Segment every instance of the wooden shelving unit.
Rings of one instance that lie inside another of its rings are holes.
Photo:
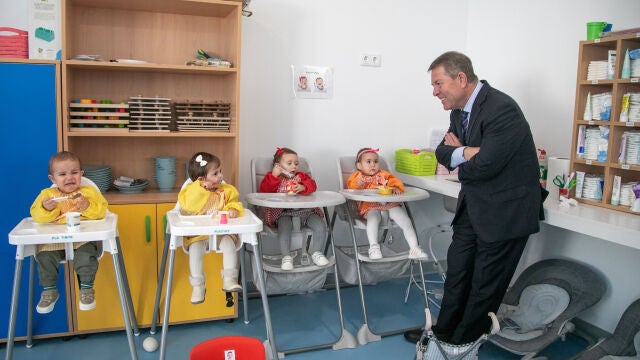
[[[578,67],[572,140],[571,171],[582,171],[588,174],[598,174],[604,177],[603,194],[601,201],[576,198],[580,202],[596,206],[632,213],[629,206],[611,205],[611,200],[614,176],[620,176],[623,183],[640,181],[640,166],[621,163],[618,160],[623,132],[630,130],[640,130],[640,122],[620,122],[622,98],[625,93],[634,92],[640,92],[639,77],[625,79],[621,78],[624,56],[627,50],[640,48],[640,33],[603,38],[594,40],[580,41],[579,48]],[[578,134],[580,125],[584,125],[588,128],[601,126],[609,129],[609,136],[606,161],[600,163],[595,159],[586,159],[577,157]],[[594,95],[611,92],[612,98],[610,121],[583,121],[588,94]],[[591,61],[607,61],[609,50],[616,50],[616,56],[614,79],[598,80],[587,80],[588,67]],[[569,195],[575,198],[575,191]]]
[[[174,195],[185,180],[185,163],[196,151],[207,151],[219,156],[223,161],[226,181],[235,185],[238,179],[239,108],[241,13],[242,2],[218,0],[66,0],[63,5],[62,116],[61,134],[64,149],[76,152],[86,165],[103,165],[112,167],[112,177],[124,176],[150,179],[150,186],[141,194],[127,194],[127,203],[149,202],[148,194],[158,190],[154,178],[154,156],[176,156],[176,181]],[[70,122],[70,102],[77,99],[109,99],[115,104],[135,96],[170,98],[172,102],[176,101],[207,102],[222,101],[231,104],[229,132],[132,132],[103,129],[75,131]],[[184,65],[195,57],[197,49],[231,62],[232,68],[222,68]],[[77,55],[99,55],[103,61],[73,60]],[[111,59],[141,60],[145,63],[110,62]],[[112,193],[108,191],[107,198],[111,202]],[[120,204],[122,197],[113,195]]]
[[[138,324],[144,327],[151,323],[158,271],[158,257],[162,255],[166,223],[163,215],[175,205],[178,192],[185,179],[186,162],[198,151],[210,152],[220,157],[224,165],[225,180],[233,185],[238,182],[239,102],[242,2],[218,0],[63,0],[62,13],[63,40],[62,61],[62,119],[59,130],[62,147],[78,154],[84,165],[111,166],[113,179],[122,176],[149,179],[149,185],[141,193],[127,194],[112,190],[105,194],[111,211],[119,215],[118,228]],[[81,99],[108,100],[115,104],[139,97],[156,97],[177,102],[228,103],[228,131],[179,132],[164,128],[155,130],[140,129],[133,131],[117,127],[92,127],[97,121],[89,122],[79,129],[77,115],[71,123],[72,101]],[[176,275],[180,280],[173,293],[171,323],[237,318],[237,306],[227,307],[218,270],[222,267],[219,253],[210,252],[207,262],[207,297],[203,306],[195,307],[190,304],[187,256],[177,256]],[[73,313],[73,331],[79,333],[121,329],[123,325],[111,299],[118,298],[112,280],[108,278],[109,259],[104,256],[95,283],[98,306],[103,306],[102,310]],[[176,158],[176,180],[172,191],[160,192],[155,181],[155,157],[171,156]],[[232,68],[188,66],[187,61],[194,59],[199,49],[232,63]],[[79,55],[98,55],[102,61],[87,61],[74,59]],[[69,276],[69,288],[74,294],[77,287],[74,276]],[[137,60],[111,63],[111,59]]]

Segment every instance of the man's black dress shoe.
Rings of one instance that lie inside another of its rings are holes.
[[[404,338],[408,341],[413,344],[416,344],[420,339],[423,333],[423,329],[417,329],[413,330],[408,330],[404,332]]]

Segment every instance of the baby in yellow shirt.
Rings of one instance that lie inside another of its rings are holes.
[[[239,193],[234,186],[223,182],[222,163],[220,159],[214,155],[204,152],[198,152],[189,160],[188,167],[189,178],[194,182],[188,184],[180,191],[178,198],[181,214],[186,215],[198,215],[213,214],[217,211],[227,211],[229,218],[235,218],[243,215],[244,208],[239,199]],[[184,246],[189,254],[190,282],[193,288],[190,300],[192,304],[204,303],[206,290],[203,266],[203,258],[208,246],[208,236],[187,237],[184,240]],[[223,292],[240,292],[242,288],[238,283],[238,256],[236,252],[242,244],[236,235],[220,235],[215,238],[222,253],[223,267],[222,273],[223,281]]]
[[[97,220],[105,217],[108,204],[98,189],[91,186],[81,186],[83,173],[80,160],[74,153],[63,151],[53,155],[49,162],[49,179],[56,185],[42,190],[31,206],[30,213],[34,221],[40,223],[66,223],[65,214],[69,212],[79,212],[82,219]],[[46,314],[52,311],[59,296],[56,286],[60,261],[65,260],[64,244],[60,243],[38,245],[36,255],[40,285],[44,287],[36,311],[41,314]],[[80,283],[80,299],[79,306],[80,310],[91,310],[96,307],[95,292],[93,288],[96,273],[98,269],[98,258],[101,252],[101,242],[79,242],[73,244],[74,252],[74,259],[73,264]]]

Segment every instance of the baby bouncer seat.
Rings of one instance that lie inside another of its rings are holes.
[[[637,299],[629,305],[622,315],[612,335],[601,340],[576,356],[571,360],[597,360],[601,359],[612,360],[628,360],[640,358],[640,299]]]
[[[566,334],[573,331],[575,327],[571,320],[585,310],[598,302],[602,297],[606,289],[603,277],[591,268],[573,261],[562,259],[546,259],[538,262],[525,269],[505,295],[497,315],[501,325],[502,330],[490,339],[492,343],[506,350],[519,355],[523,355],[523,359],[532,359],[541,351],[559,338],[564,340]]]

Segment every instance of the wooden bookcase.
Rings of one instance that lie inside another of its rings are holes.
[[[105,195],[111,204],[175,202],[177,192],[185,179],[185,164],[196,151],[206,151],[219,156],[223,161],[226,182],[236,184],[238,179],[239,101],[241,30],[241,2],[212,0],[65,0],[62,7],[63,41],[62,80],[62,124],[61,128],[63,148],[77,153],[85,165],[104,165],[112,167],[112,178],[123,176],[149,179],[149,185],[141,194],[120,194],[112,190]],[[70,102],[79,99],[107,99],[117,103],[128,100],[133,96],[169,98],[173,101],[222,101],[231,104],[229,132],[131,132],[105,128],[85,129],[78,131],[70,125]],[[174,191],[167,193],[158,192],[154,177],[154,159],[158,156],[176,156],[176,181]],[[184,65],[195,58],[197,49],[202,49],[209,54],[231,62],[232,68],[222,68]],[[73,60],[77,55],[99,55],[104,61]],[[146,63],[110,62],[111,58],[141,60]]]
[[[620,176],[623,183],[640,181],[640,166],[619,163],[618,159],[623,132],[630,130],[640,130],[640,122],[621,122],[620,117],[623,94],[630,92],[640,92],[639,78],[625,79],[621,78],[624,56],[627,50],[640,48],[640,33],[583,41],[579,45],[579,53],[574,118],[572,130],[571,171],[583,171],[588,174],[598,174],[604,176],[603,196],[601,201],[576,198],[580,202],[588,204],[632,213],[629,206],[611,205],[611,200],[614,176]],[[602,126],[609,129],[609,135],[606,161],[602,162],[592,159],[578,158],[577,153],[579,125],[584,125],[588,128]],[[610,121],[583,121],[588,95],[600,94],[611,91],[612,97]],[[588,69],[590,61],[607,61],[609,50],[616,50],[615,72],[613,79],[601,80],[587,80]],[[571,192],[570,197],[575,197],[575,191]]]
[[[133,297],[138,300],[134,305],[139,325],[145,326],[150,323],[156,291],[157,271],[148,272],[147,266],[139,270],[142,263],[153,267],[162,252],[165,224],[162,220],[165,212],[176,202],[178,192],[186,177],[186,163],[195,152],[204,151],[217,155],[223,162],[225,179],[228,183],[238,184],[240,58],[241,42],[242,2],[218,0],[63,0],[62,13],[63,42],[62,47],[62,119],[60,129],[62,147],[79,155],[84,165],[99,165],[111,167],[113,179],[123,176],[149,179],[149,184],[142,193],[127,194],[112,190],[104,194],[112,209],[120,213],[118,227]],[[81,99],[110,100],[114,103],[127,102],[130,97],[150,97],[169,98],[173,102],[222,102],[230,104],[229,132],[131,131],[118,127],[89,126],[79,129],[71,123],[71,101]],[[207,297],[209,311],[204,312],[190,305],[188,310],[172,314],[171,323],[237,318],[237,307],[230,308],[220,305],[222,296],[216,296],[221,280],[216,269],[221,268],[221,261],[207,265],[209,291]],[[73,314],[75,332],[94,332],[122,328],[121,319],[114,316],[114,310]],[[172,190],[163,192],[159,190],[155,180],[155,157],[172,156],[176,158],[176,180]],[[231,62],[231,68],[186,65],[187,61],[195,59],[199,48],[208,54]],[[103,297],[97,302],[108,305],[112,280],[96,280],[96,287]],[[76,60],[77,55],[99,55],[103,61]],[[174,292],[177,301],[189,302],[189,293]],[[114,63],[110,59],[138,60]],[[176,273],[183,271],[186,265],[176,267]],[[181,276],[180,280],[188,284],[188,276]],[[106,276],[109,272],[101,268],[99,273]],[[78,288],[71,279],[71,290]]]

